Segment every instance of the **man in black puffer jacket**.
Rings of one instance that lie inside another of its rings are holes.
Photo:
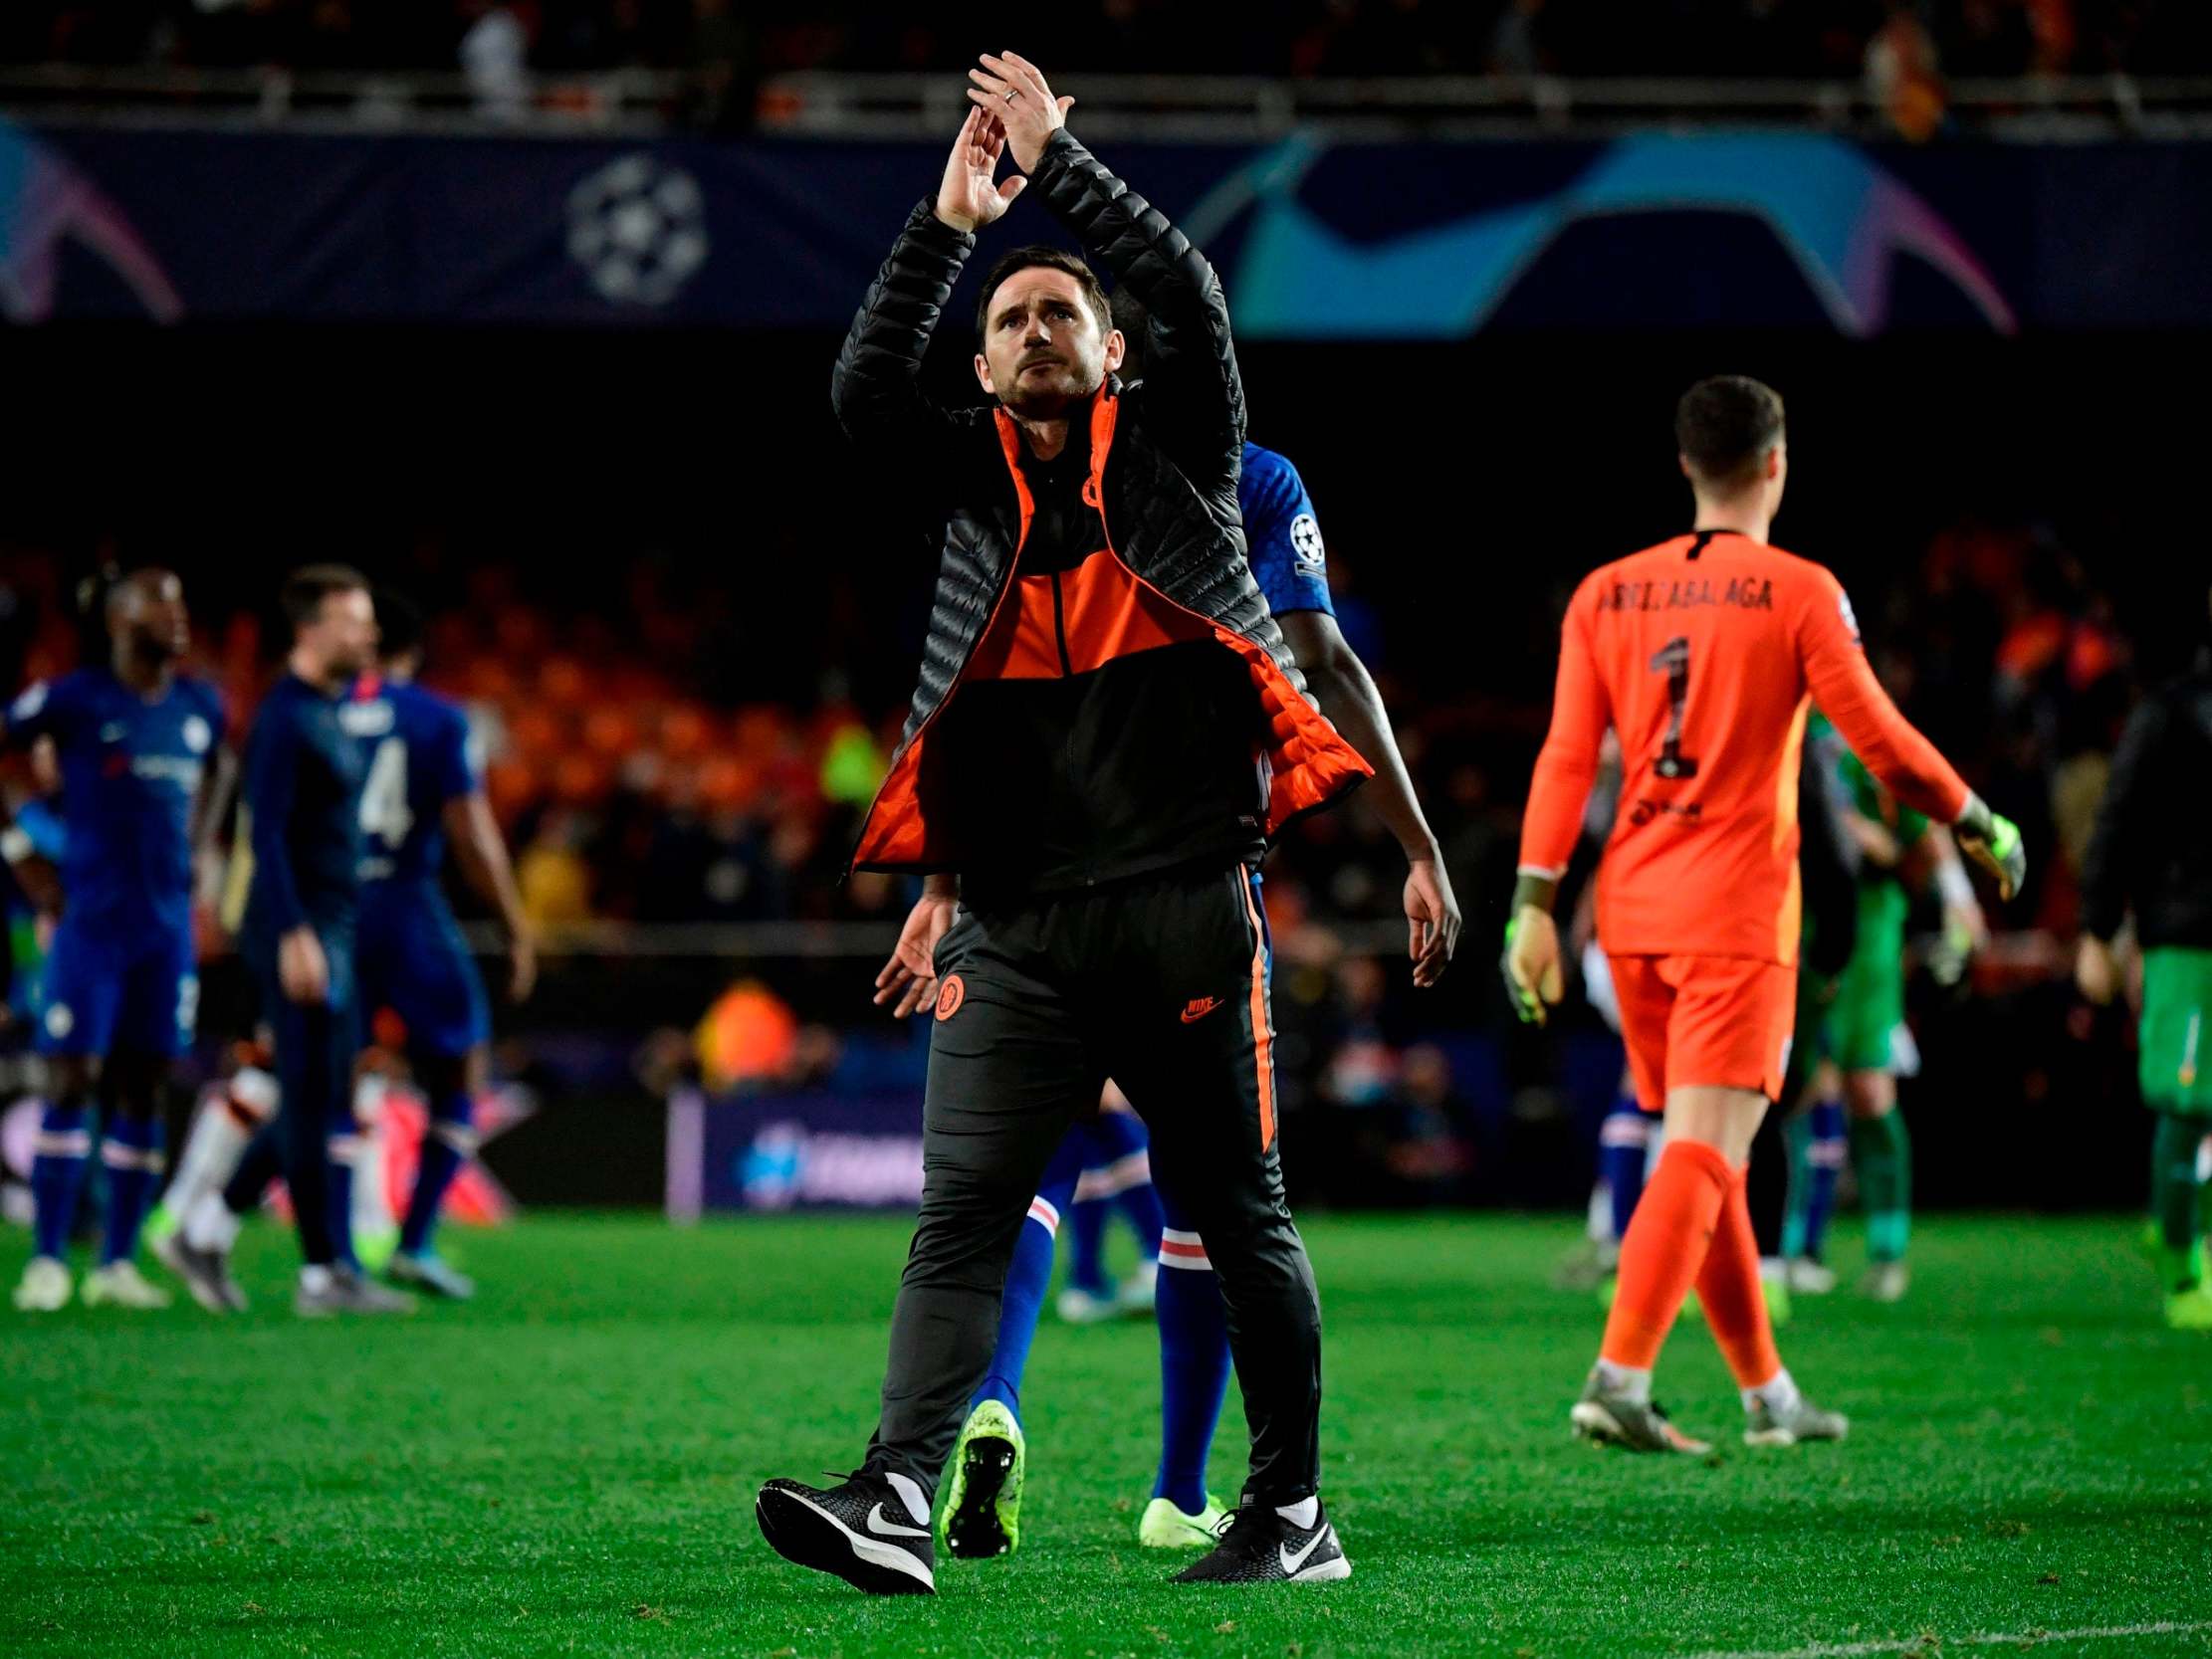
[[[771,1481],[758,1504],[764,1535],[785,1556],[881,1593],[934,1591],[930,1505],[966,1404],[990,1357],[1007,1260],[1049,1155],[1111,1075],[1151,1126],[1154,1177],[1197,1222],[1219,1283],[1252,1435],[1251,1474],[1224,1542],[1183,1576],[1194,1581],[1318,1581],[1350,1572],[1317,1497],[1320,1331],[1312,1274],[1283,1196],[1276,1139],[1266,933],[1252,871],[1283,822],[1336,800],[1370,770],[1312,706],[1245,561],[1236,495],[1243,440],[1242,395],[1219,281],[1201,253],[1064,130],[1064,107],[1032,65],[986,56],[937,198],[916,208],[856,316],[831,382],[837,415],[864,456],[946,523],[932,622],[907,729],[853,854],[854,867],[926,874],[945,903],[919,908],[899,947],[903,976],[939,983],[924,1125],[925,1192],[893,1322],[881,1419],[861,1471],[827,1491]],[[1000,260],[984,283],[976,372],[993,406],[952,412],[923,397],[916,376],[975,237],[1029,186],[1153,317],[1147,378],[1124,386],[1105,292],[1086,264],[1052,248],[1025,248]],[[1007,148],[1024,176],[994,180]]]

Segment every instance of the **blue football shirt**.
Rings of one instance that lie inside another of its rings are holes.
[[[103,665],[26,688],[6,713],[7,733],[20,744],[51,736],[59,759],[67,834],[60,868],[72,919],[102,932],[125,934],[147,928],[178,930],[189,926],[192,881],[190,832],[193,807],[209,757],[224,727],[220,696],[206,683],[179,675],[161,697],[148,702]]]
[[[1245,528],[1248,561],[1258,585],[1272,612],[1313,611],[1334,614],[1327,578],[1325,549],[1313,505],[1296,470],[1286,457],[1247,441],[1244,447],[1239,497]]]
[[[474,793],[480,784],[466,715],[459,706],[412,683],[385,683],[377,693],[393,712],[389,731],[371,743],[367,779],[362,793],[361,820],[366,839],[363,878],[369,882],[434,882],[440,874],[445,846],[443,811],[452,800]]]
[[[252,884],[246,914],[246,933],[264,943],[306,923],[325,930],[349,930],[354,920],[363,843],[360,804],[369,744],[390,729],[390,708],[352,693],[331,695],[288,673],[271,688],[255,721],[244,767],[243,804],[252,856]]]

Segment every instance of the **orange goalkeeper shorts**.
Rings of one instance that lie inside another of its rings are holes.
[[[1760,1091],[1773,1101],[1781,1092],[1795,1020],[1797,968],[1748,958],[1678,955],[1609,957],[1629,1059],[1641,1107],[1648,1112],[1661,1112],[1668,1089],[1700,1085]]]

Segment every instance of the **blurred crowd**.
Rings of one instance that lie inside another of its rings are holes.
[[[913,884],[874,875],[840,883],[842,864],[898,734],[904,700],[889,678],[863,702],[832,675],[797,700],[766,701],[756,680],[717,671],[732,649],[712,601],[641,575],[604,611],[546,600],[511,567],[477,567],[450,593],[426,573],[415,586],[432,611],[425,682],[465,702],[482,747],[487,791],[516,849],[526,904],[541,925],[900,920]],[[1440,993],[1412,994],[1401,970],[1403,860],[1395,839],[1362,803],[1304,822],[1267,863],[1285,1112],[1320,1148],[1339,1200],[1481,1198],[1504,1167],[1573,1169],[1578,1088],[1602,1109],[1618,1070],[1617,1053],[1589,1026],[1585,1048],[1546,1055],[1541,1079],[1513,1075],[1514,1036],[1488,966],[1492,915],[1513,881],[1520,801],[1545,715],[1534,688],[1471,688],[1418,677],[1355,590],[1342,555],[1334,562],[1342,624],[1383,685],[1470,926],[1460,967]],[[1860,594],[1878,669],[1907,711],[2039,851],[2025,897],[1993,920],[2000,931],[1977,975],[1991,994],[2062,982],[2078,910],[2077,873],[2139,671],[2109,601],[2059,538],[2030,524],[1962,518],[1935,536],[1905,577]],[[922,1054],[911,1033],[869,1014],[855,983],[717,949],[720,999],[704,984],[645,1018],[670,1027],[655,1066],[695,1069],[716,1086],[866,1093],[914,1083]],[[40,559],[0,568],[0,663],[18,684],[79,662],[98,638]],[[237,742],[277,666],[274,619],[205,582],[198,591],[198,667],[223,685]],[[813,661],[848,648],[807,638],[793,648]]]
[[[512,566],[476,566],[450,594],[429,576],[415,586],[431,614],[424,682],[464,702],[477,730],[489,798],[520,853],[527,902],[542,924],[847,920],[903,913],[904,894],[887,881],[837,879],[904,719],[904,678],[888,672],[857,693],[834,671],[814,680],[771,661],[733,678],[720,660],[763,650],[726,626],[718,600],[658,581],[644,561],[611,614],[536,592]],[[1933,538],[1909,578],[1860,597],[1879,671],[1904,709],[2035,844],[2064,854],[2038,861],[2029,896],[2007,914],[2012,928],[2070,932],[2077,902],[2073,879],[2136,681],[2129,642],[2080,559],[2049,531],[2024,523],[1961,519]],[[1341,626],[1383,685],[1454,880],[1470,904],[1511,884],[1521,790],[1542,728],[1542,708],[1413,676],[1340,555],[1331,564]],[[1385,924],[1397,917],[1403,857],[1379,817],[1356,801],[1351,809],[1305,821],[1269,862],[1270,901],[1287,933],[1315,923]],[[20,682],[61,672],[83,658],[96,637],[38,559],[0,583],[0,663]],[[274,623],[262,607],[202,589],[196,614],[201,667],[225,689],[238,739],[278,662]],[[838,655],[898,658],[882,619],[795,649],[814,664]]]
[[[597,916],[643,921],[799,919],[881,915],[887,902],[874,883],[834,880],[898,733],[904,699],[862,708],[832,684],[803,710],[786,702],[699,701],[687,608],[647,614],[626,647],[600,617],[557,617],[520,603],[449,613],[435,628],[429,678],[471,703],[489,739],[491,796],[534,867],[560,873],[533,882],[534,902],[548,921]],[[1879,670],[1908,713],[2032,838],[2064,855],[2040,861],[2028,898],[2009,912],[2010,927],[2069,933],[2077,904],[2074,877],[2135,680],[2129,644],[2082,561],[2047,529],[1963,518],[1932,539],[1911,576],[1863,601]],[[1541,728],[1542,709],[1476,703],[1474,693],[1427,683],[1391,653],[1389,630],[1354,591],[1348,562],[1335,560],[1342,625],[1384,684],[1457,885],[1470,902],[1511,885],[1522,786]],[[1380,818],[1356,801],[1352,809],[1311,819],[1285,840],[1269,867],[1270,899],[1288,932],[1308,922],[1385,924],[1397,917],[1403,858]]]
[[[1399,74],[1856,78],[1921,74],[1966,77],[2188,73],[2212,66],[2212,21],[2202,0],[1302,0],[1266,9],[1264,27],[1245,8],[1173,6],[1166,0],[1082,0],[1061,7],[963,8],[959,14],[860,0],[822,4],[743,4],[736,0],[14,0],[0,11],[0,60],[23,62],[292,67],[302,70],[465,70],[489,97],[523,77],[635,67],[691,71],[702,80],[705,108],[735,111],[763,75],[801,69],[960,71],[979,46],[1018,35],[1022,50],[1050,68],[1092,72],[1364,76]]]
[[[1389,650],[1387,634],[1348,599],[1346,622],[1383,682],[1469,925],[1457,967],[1438,993],[1414,993],[1403,967],[1402,855],[1373,813],[1359,804],[1303,822],[1269,857],[1264,886],[1275,947],[1278,1083],[1304,1174],[1342,1204],[1576,1201],[1586,1139],[1615,1094],[1621,1053],[1576,996],[1542,1041],[1513,1026],[1491,964],[1496,919],[1516,864],[1521,795],[1543,724],[1542,708],[1478,707],[1475,693],[1417,683]],[[2063,541],[2034,524],[1961,519],[1934,537],[1905,577],[1863,599],[1878,671],[1910,714],[2040,852],[2022,898],[1988,918],[1996,933],[1962,986],[1935,972],[1914,972],[1914,1009],[1938,1068],[1974,1067],[1979,1099],[2067,1100],[2125,1087],[2093,1070],[2120,1051],[2115,1031],[2100,1049],[2068,985],[2081,865],[2114,745],[2141,680],[2166,666],[2139,666],[2107,599]],[[694,1065],[718,1088],[867,1093],[919,1064],[920,1052],[881,1020],[802,1014],[773,968],[737,984],[670,1058]],[[796,870],[777,889],[798,894],[801,909],[878,907],[879,889],[803,890]],[[812,838],[827,791],[815,791],[791,831],[794,847],[834,858],[850,820],[826,846]],[[1923,895],[1912,947],[1922,966],[1936,957],[1940,907]],[[733,819],[738,843],[774,836],[767,797]],[[826,758],[819,735],[796,735],[792,754]],[[2000,1061],[1981,1019],[2013,1034]],[[1586,881],[1596,855],[1589,847],[1569,881]]]

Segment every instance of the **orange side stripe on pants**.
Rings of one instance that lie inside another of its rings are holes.
[[[1265,979],[1265,933],[1252,896],[1249,872],[1244,872],[1240,886],[1254,938],[1251,972],[1250,1005],[1257,1071],[1261,1148],[1263,1152],[1272,1144],[1275,1123],[1271,1046]]]

